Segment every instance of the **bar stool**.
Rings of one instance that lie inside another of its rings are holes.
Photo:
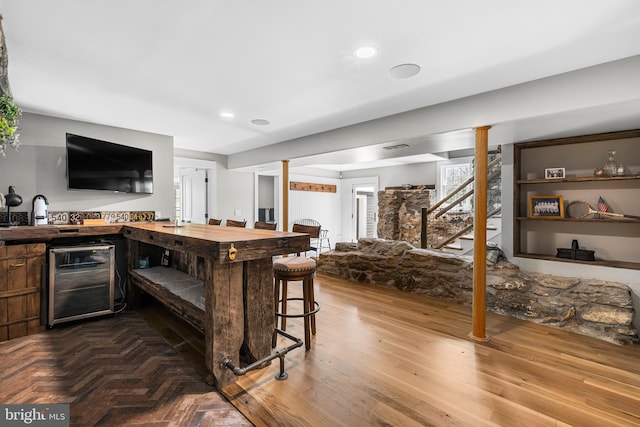
[[[274,289],[274,301],[276,328],[278,325],[278,318],[280,318],[281,330],[286,330],[286,318],[304,318],[305,349],[309,351],[311,344],[311,334],[316,335],[316,328],[315,313],[319,312],[320,306],[315,300],[313,287],[314,285],[313,280],[316,269],[316,264],[315,259],[304,257],[291,256],[275,260],[273,264],[275,284]],[[303,291],[303,298],[298,298],[288,297],[287,292],[287,286],[289,281],[302,281]],[[302,313],[290,314],[287,313],[287,301],[296,300],[303,301],[303,306]],[[276,347],[276,333],[274,332],[272,340],[272,347]],[[280,283],[282,283],[282,299],[280,296]],[[282,311],[277,311],[280,306]]]

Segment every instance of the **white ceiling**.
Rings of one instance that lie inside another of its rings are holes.
[[[181,0],[0,0],[0,7],[9,55],[9,76],[14,98],[26,111],[174,136],[174,147],[228,155],[562,73],[640,54],[640,0],[543,0],[529,1],[497,0],[321,0],[224,1]],[[388,72],[393,66],[408,63],[418,64],[422,71],[411,79],[393,79]],[[369,59],[355,59],[353,51],[364,44],[377,48],[377,55]],[[261,126],[250,123],[254,119],[268,119],[271,125]],[[236,113],[232,120],[219,117],[224,110]]]

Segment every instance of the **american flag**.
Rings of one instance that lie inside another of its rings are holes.
[[[600,196],[598,201],[597,208],[598,212],[607,212],[609,211],[609,207],[605,200]]]

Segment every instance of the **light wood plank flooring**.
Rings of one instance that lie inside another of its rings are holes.
[[[640,425],[640,347],[623,347],[590,338],[497,315],[488,315],[489,343],[480,344],[469,340],[471,308],[396,290],[355,283],[318,275],[316,279],[316,296],[322,307],[317,317],[318,331],[309,352],[296,348],[286,358],[287,381],[273,379],[279,368],[277,359],[270,367],[243,375],[238,382],[221,391],[255,426],[417,426],[440,425],[471,426],[623,426]],[[205,383],[203,335],[167,313],[161,306],[150,304],[133,313],[0,343],[0,403],[72,403],[72,425],[243,425],[246,420]],[[303,336],[300,319],[291,319],[287,330],[297,336]],[[166,350],[154,329],[183,357]],[[184,359],[197,369],[191,373],[183,365]],[[290,284],[290,293],[300,288]]]
[[[503,316],[489,315],[487,325],[491,341],[481,344],[469,340],[471,308],[392,289],[360,284],[318,275],[316,279],[316,297],[322,306],[317,316],[318,331],[310,351],[295,349],[286,358],[287,381],[273,379],[278,370],[277,359],[270,367],[249,373],[221,392],[257,426],[414,426],[437,425],[478,426],[492,425],[515,426],[575,426],[640,425],[640,347],[625,347]],[[300,319],[289,320],[289,332],[303,337]],[[290,292],[300,287],[290,284]]]

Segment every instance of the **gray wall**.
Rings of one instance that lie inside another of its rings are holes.
[[[274,204],[274,177],[270,176],[260,175],[258,178],[259,192],[258,190],[259,200],[259,208],[275,208]]]
[[[38,194],[44,194],[49,202],[49,211],[70,211],[74,210],[111,211],[146,210],[168,213],[173,211],[173,141],[172,137],[35,114],[24,112],[20,124],[20,140],[22,144],[17,152],[11,149],[7,150],[6,158],[0,158],[0,192],[7,193],[9,185],[14,185],[16,193],[23,197],[23,204],[13,210],[30,212],[33,197]],[[153,151],[154,194],[123,194],[104,191],[82,190],[68,190],[66,178],[66,153],[65,136],[67,132]]]

